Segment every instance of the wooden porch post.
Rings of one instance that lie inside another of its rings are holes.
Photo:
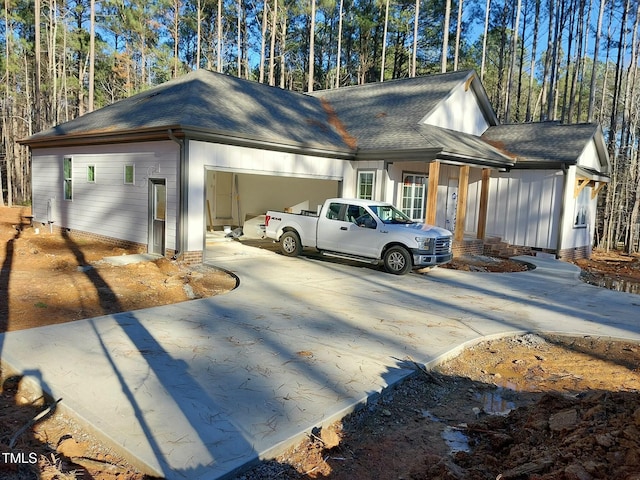
[[[470,165],[460,167],[459,173],[457,205],[456,214],[456,221],[454,237],[456,241],[462,241],[464,236],[464,229],[466,218],[466,214],[468,191]]]
[[[435,225],[436,221],[437,205],[437,193],[439,180],[440,162],[438,161],[434,161],[429,164],[428,188],[427,197],[425,223],[432,225]]]
[[[480,239],[484,239],[486,234],[486,229],[488,210],[489,183],[490,181],[490,169],[486,168],[482,170],[482,178],[479,209],[478,215],[477,238]]]

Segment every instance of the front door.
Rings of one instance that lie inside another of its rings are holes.
[[[149,240],[148,249],[149,253],[157,254],[165,256],[165,235],[166,213],[166,183],[164,179],[149,179]]]

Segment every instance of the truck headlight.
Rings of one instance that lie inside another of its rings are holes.
[[[430,251],[432,248],[434,243],[434,239],[433,238],[425,237],[415,237],[415,239],[418,244],[418,248],[422,250],[425,250]]]

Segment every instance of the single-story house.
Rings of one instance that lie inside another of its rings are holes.
[[[390,201],[414,218],[454,230],[457,252],[482,249],[484,240],[493,236],[515,245],[552,252],[559,256],[589,255],[595,219],[596,196],[609,174],[609,162],[600,129],[595,124],[566,126],[555,124],[500,125],[477,75],[472,70],[405,79],[304,94],[199,69],[184,76],[32,136],[22,142],[32,150],[33,220],[70,232],[141,245],[151,252],[199,262],[205,257],[207,232],[227,226],[243,226],[246,220],[270,210],[300,205],[313,209],[327,198],[339,196]]]

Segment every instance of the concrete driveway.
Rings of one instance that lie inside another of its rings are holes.
[[[485,338],[532,331],[559,332],[640,340],[640,296],[609,291],[581,283],[575,266],[553,260],[526,257],[539,267],[529,272],[508,274],[474,273],[437,269],[426,275],[393,276],[374,269],[352,266],[308,257],[290,258],[230,241],[212,246],[213,263],[239,277],[238,289],[217,297],[0,335],[1,359],[58,399],[96,431],[148,472],[171,479],[216,479],[229,476],[263,456],[274,456],[315,427],[338,419],[382,389],[412,373],[412,361],[430,365],[458,352],[464,346]]]

